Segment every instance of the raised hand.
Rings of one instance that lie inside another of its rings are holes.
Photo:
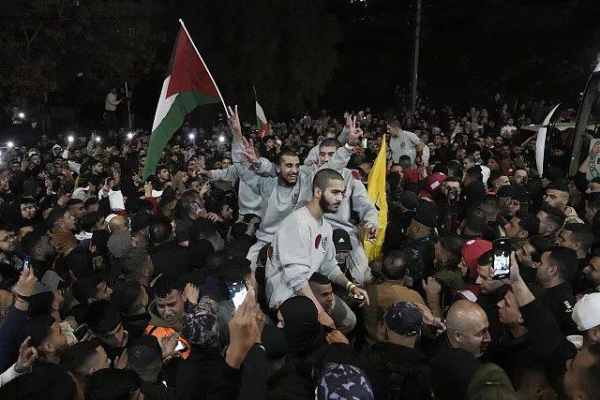
[[[352,145],[353,146],[357,144],[359,139],[359,128],[357,128],[357,120],[356,116],[352,117],[348,116],[346,120],[346,127],[347,125],[349,131],[348,136],[348,144]]]
[[[29,335],[23,342],[20,346],[18,359],[15,366],[15,371],[18,373],[24,373],[29,371],[32,367],[33,362],[37,359],[38,355],[37,351],[34,347],[30,347],[29,344],[31,338]]]
[[[254,147],[253,141],[251,139],[248,141],[248,145],[242,152],[242,154],[247,160],[249,162],[252,164],[258,162],[259,158],[256,154]]]
[[[200,295],[199,288],[191,283],[187,283],[184,289],[184,296],[187,301],[191,304],[193,305],[197,305],[198,303],[199,297]]]
[[[228,122],[230,128],[233,135],[233,143],[240,144],[243,138],[242,133],[241,125],[238,112],[237,104],[234,108],[228,106],[229,115]]]

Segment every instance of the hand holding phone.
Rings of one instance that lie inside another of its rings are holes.
[[[509,237],[501,237],[503,238],[496,239],[493,243],[493,278],[499,280],[507,278],[510,276],[510,258],[512,247]]]
[[[227,286],[230,297],[234,304],[236,311],[241,305],[244,301],[247,295],[247,288],[244,281],[237,281],[233,282],[227,282]]]

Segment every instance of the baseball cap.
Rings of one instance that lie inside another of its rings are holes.
[[[409,210],[416,210],[419,201],[418,197],[414,192],[410,191],[402,191],[398,196],[398,200],[403,206]]]
[[[358,399],[369,400],[374,399],[373,391],[366,375],[361,369],[349,364],[339,364],[331,362],[325,365],[323,369],[320,381],[316,389],[317,399]]]
[[[423,317],[421,312],[413,303],[401,301],[403,302],[397,302],[388,307],[384,315],[384,320],[388,328],[395,333],[401,335],[409,335],[411,336],[416,334],[420,331],[423,324]]]
[[[442,183],[447,179],[446,175],[440,172],[436,172],[426,178],[425,177],[424,185],[424,189],[430,193],[432,193],[440,189]]]
[[[334,229],[333,232],[333,239],[335,247],[337,252],[344,251],[352,251],[352,246],[348,232],[342,229]]]
[[[580,331],[586,331],[600,325],[600,293],[585,294],[579,301],[577,301],[573,309],[572,317],[577,326]]]
[[[472,378],[467,391],[467,400],[485,400],[489,399],[502,400],[517,400],[517,395],[507,375],[504,370],[495,364],[491,363],[487,363],[479,367],[475,372]]]
[[[418,213],[414,216],[414,220],[429,228],[435,228],[437,225],[437,206],[433,203],[423,203]]]
[[[478,239],[474,240],[471,240],[467,242],[462,246],[461,251],[462,258],[464,259],[466,265],[471,273],[476,273],[477,267],[477,261],[482,255],[488,251],[492,250],[493,246],[491,242],[485,240]]]
[[[562,180],[558,180],[556,181],[552,181],[546,188],[546,190],[555,190],[567,193],[569,192],[568,185],[566,181]]]

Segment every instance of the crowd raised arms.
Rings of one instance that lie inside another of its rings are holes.
[[[527,102],[512,111],[499,96],[483,106],[466,110],[422,104],[413,113],[401,104],[381,113],[368,109],[345,114],[326,111],[256,127],[240,120],[237,106],[227,108],[228,119],[207,127],[183,124],[160,153],[149,145],[151,133],[143,129],[124,131],[113,114],[120,100],[112,91],[104,105],[111,115],[105,130],[83,136],[75,134],[36,137],[36,143],[19,143],[16,137],[2,153],[0,172],[0,399],[315,399],[477,399],[600,398],[600,177],[595,166],[600,147],[591,145],[575,175],[569,177],[567,149],[554,148],[549,165],[541,174],[536,165],[536,138],[524,128],[540,121],[549,110],[537,102]],[[157,162],[149,175],[144,168]]]

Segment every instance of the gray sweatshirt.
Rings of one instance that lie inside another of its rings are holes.
[[[334,231],[330,225],[324,218],[318,222],[306,207],[302,207],[294,212],[281,223],[273,239],[272,246],[272,253],[267,261],[266,270],[266,292],[270,307],[276,307],[299,291],[307,284],[310,277],[313,273],[318,272],[327,277],[331,281],[335,281],[338,276],[342,274],[335,257],[336,253],[332,237]]]
[[[297,206],[301,193],[312,193],[312,178],[319,169],[328,169],[341,170],[346,166],[352,153],[342,146],[328,162],[319,167],[315,165],[309,166],[301,166],[296,184],[292,187],[287,187],[280,185],[278,176],[266,177],[257,175],[254,171],[247,168],[242,164],[236,164],[236,168],[240,168],[244,170],[240,175],[240,179],[249,185],[255,194],[261,197],[262,221],[256,235],[257,239],[265,243],[271,243],[272,239],[281,223]],[[273,167],[268,160],[260,158],[261,165],[259,169],[263,171]]]

